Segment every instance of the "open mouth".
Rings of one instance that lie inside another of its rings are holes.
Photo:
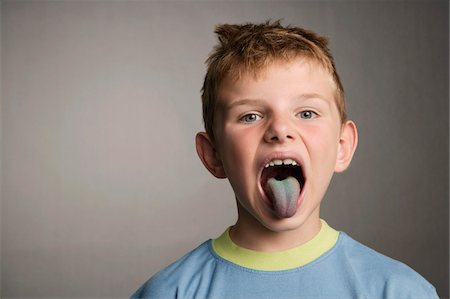
[[[270,202],[271,208],[279,218],[288,218],[293,216],[297,210],[297,203],[305,183],[305,179],[302,168],[299,163],[292,159],[275,159],[266,164],[261,175],[261,184],[262,188]]]

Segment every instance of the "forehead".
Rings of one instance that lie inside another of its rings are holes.
[[[330,101],[335,101],[337,87],[330,72],[318,62],[311,59],[303,58],[298,58],[287,61],[283,60],[274,61],[262,69],[256,71],[252,71],[240,69],[230,73],[222,80],[217,92],[218,98],[217,109],[225,109],[235,101],[243,99],[274,99],[288,97],[297,97],[303,94],[317,94]]]

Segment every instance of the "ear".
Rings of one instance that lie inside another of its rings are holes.
[[[200,159],[211,174],[218,178],[225,178],[227,177],[223,168],[222,162],[220,158],[219,153],[217,152],[213,143],[206,132],[199,132],[196,136],[196,147],[197,153]]]
[[[350,164],[352,158],[357,146],[358,141],[358,137],[356,125],[353,121],[348,120],[342,125],[341,134],[339,141],[337,156],[335,167],[335,172],[342,172],[346,170]]]

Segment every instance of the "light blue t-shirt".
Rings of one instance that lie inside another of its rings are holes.
[[[304,265],[290,270],[273,271],[257,270],[239,265],[221,257],[214,249],[212,240],[207,241],[165,269],[154,276],[133,294],[131,298],[210,298],[214,299],[227,298],[335,298],[412,298],[419,299],[438,298],[435,288],[416,272],[404,264],[380,254],[356,241],[341,231],[333,247],[319,257]]]

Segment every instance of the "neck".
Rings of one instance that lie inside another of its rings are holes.
[[[302,245],[310,240],[319,233],[321,226],[319,215],[319,207],[314,211],[301,223],[290,229],[276,231],[265,226],[251,215],[243,208],[238,203],[238,210],[239,216],[237,221],[230,231],[230,236],[233,242],[239,246],[256,251],[273,252],[287,250]],[[290,221],[291,219],[283,220],[282,221]]]

